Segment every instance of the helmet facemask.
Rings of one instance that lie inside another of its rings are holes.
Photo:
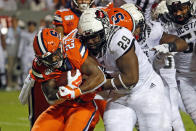
[[[90,8],[90,9],[84,12],[80,18],[78,31],[82,41],[87,47],[89,50],[90,54],[97,56],[100,52],[104,53],[107,42],[107,41],[109,34],[109,28],[110,26],[109,19],[106,13],[100,9]],[[90,19],[87,19],[88,18]]]
[[[172,21],[178,24],[181,24],[182,25],[187,23],[192,16],[192,10],[193,6],[191,2],[190,1],[183,3],[182,3],[179,1],[175,2],[173,2],[172,5],[168,5],[167,3],[167,9],[168,7],[170,17]]]
[[[136,27],[133,33],[134,36],[139,43],[142,39],[146,38],[145,37],[145,31],[146,27],[145,20],[141,19],[140,21],[136,21]]]
[[[47,52],[46,54],[41,57],[38,57],[39,61],[41,62],[48,67],[53,69],[56,68],[60,68],[62,66],[63,62],[63,57],[62,48],[58,48],[55,52],[51,53],[52,52]]]
[[[91,54],[95,56],[101,51],[102,47],[104,47],[105,44],[106,46],[106,41],[105,30],[103,30],[105,29],[101,30],[97,32],[93,33],[90,35],[82,36],[81,39],[84,44],[88,46],[87,47]]]
[[[94,1],[95,0],[73,0],[73,3],[76,9],[82,12],[87,9],[91,7],[93,5]],[[80,4],[80,2],[81,2],[81,3]]]

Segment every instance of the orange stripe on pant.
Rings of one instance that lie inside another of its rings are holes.
[[[84,131],[82,130],[88,131],[88,129],[93,129],[90,127],[95,127],[99,120],[99,115],[97,111],[96,112],[97,108],[94,101],[89,101],[91,102],[80,103],[74,102],[74,106],[69,106],[67,105],[71,105],[69,101],[67,101],[62,104],[53,106],[51,106],[39,116],[34,125],[32,129],[32,131]],[[93,118],[93,122],[92,124],[92,120]]]

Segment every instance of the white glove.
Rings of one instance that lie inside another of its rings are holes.
[[[74,76],[71,75],[71,71],[68,71],[67,74],[67,78],[68,82],[67,86],[68,86],[73,89],[78,88],[82,82],[82,77],[80,72],[77,68],[76,73]]]
[[[158,45],[154,47],[153,48],[153,49],[161,53],[169,53],[169,45],[167,44],[160,44],[162,45]]]
[[[19,96],[19,100],[21,103],[21,104],[25,105],[27,103],[29,94],[30,94],[31,89],[34,85],[35,81],[32,77],[31,79],[30,73],[25,80],[21,91]]]
[[[81,88],[77,88],[73,89],[68,86],[60,86],[58,91],[56,95],[57,95],[58,98],[63,98],[69,100],[74,99],[80,96],[81,94],[82,96],[82,93],[80,89]]]

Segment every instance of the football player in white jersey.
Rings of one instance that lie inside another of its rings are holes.
[[[118,5],[122,5],[126,3],[132,3],[140,7],[144,13],[145,17],[147,21],[151,20],[151,12],[153,4],[158,3],[162,0],[113,0],[114,4],[114,6],[119,7],[121,7]]]
[[[110,74],[111,79],[108,78],[106,84],[103,85],[103,90],[110,89],[110,91],[107,96],[110,100],[107,105],[106,110],[104,114],[104,124],[107,131],[117,131],[121,130],[126,131],[131,131],[134,127],[137,119],[138,120],[139,126],[140,131],[171,131],[171,110],[170,103],[167,91],[164,87],[163,83],[160,77],[153,69],[146,56],[141,49],[132,34],[128,29],[122,27],[109,24],[109,19],[105,12],[99,9],[93,8],[87,9],[89,10],[84,11],[80,18],[78,28],[81,40],[88,48],[91,55],[94,56],[104,69],[106,73]]]
[[[159,65],[159,67],[157,71],[159,72],[159,68],[160,69],[160,73],[165,82],[166,87],[169,87],[169,91],[172,108],[172,124],[174,131],[183,131],[185,130],[183,124],[179,111],[178,100],[179,102],[180,97],[179,93],[177,89],[177,85],[175,77],[176,72],[173,57],[169,51],[173,50],[174,51],[181,51],[186,50],[188,46],[186,42],[182,39],[174,35],[171,35],[164,32],[163,28],[160,24],[160,23],[152,21],[149,23],[146,22],[143,14],[138,7],[133,4],[129,3],[129,4],[122,5],[121,8],[125,10],[129,13],[130,17],[125,17],[123,18],[128,18],[132,17],[136,30],[133,33],[136,38],[138,38],[138,43],[151,62],[153,63],[155,57],[155,62],[159,57],[158,61],[165,61],[161,59],[160,59],[159,55],[157,56],[156,57],[157,53],[154,49],[153,51],[152,48],[157,50],[158,52],[165,53],[169,53],[164,55],[166,56],[165,60],[167,60],[166,65],[165,64]],[[171,43],[176,44],[174,45],[178,48],[175,49],[171,49],[174,47]],[[126,25],[128,26],[132,25],[127,23]],[[166,67],[161,69],[160,68],[160,67],[164,67],[165,66]],[[124,19],[124,21],[129,21],[125,19]],[[118,24],[119,26],[121,22],[119,22]],[[121,13],[125,16],[126,14]],[[117,12],[116,9],[115,12]],[[163,44],[161,45],[158,44]]]
[[[2,30],[1,24],[0,27],[0,31],[1,29],[0,34],[0,86],[1,90],[3,88],[5,88],[6,84],[6,70],[5,66],[6,62],[6,50],[5,52],[6,45],[5,38],[5,34],[3,34],[1,28]]]
[[[196,33],[196,22],[195,9],[193,5],[193,1],[189,0],[166,0],[166,4],[168,11],[168,19],[169,21],[164,24],[165,30],[166,31],[171,34],[177,35],[182,38],[189,44],[189,48],[185,51],[180,53],[175,54],[175,62],[176,64],[178,85],[186,111],[191,117],[196,125],[196,79],[195,81],[196,75],[196,61],[195,63],[196,55],[195,51]]]

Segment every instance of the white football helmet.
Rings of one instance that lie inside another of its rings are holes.
[[[139,36],[135,36],[139,38],[135,38],[139,41],[144,37],[144,31],[146,26],[144,25],[146,25],[145,22],[145,18],[142,11],[141,12],[141,8],[131,3],[127,3],[129,4],[125,4],[120,7],[121,8],[127,11],[130,15],[131,17],[132,15],[134,26],[135,27],[132,32],[134,32],[137,27],[140,27],[141,29],[140,34]]]
[[[155,9],[153,13],[153,18],[157,19],[159,16],[160,15],[162,15],[169,12],[166,5],[166,1],[164,0],[160,2]]]
[[[106,43],[108,35],[110,25],[108,16],[107,15],[103,10],[96,8],[90,8],[86,10],[85,10],[80,17],[78,25],[78,32],[80,36],[83,43],[86,44],[91,54],[92,53],[94,55],[98,54],[102,47],[106,45]],[[96,44],[90,44],[89,45],[88,40],[96,37],[99,37],[100,39],[100,41],[95,43]]]
[[[89,3],[84,2],[84,0],[82,2],[84,3],[79,3],[78,0],[72,0],[74,4],[75,7],[82,12],[87,9],[90,8],[95,1],[96,0],[89,0]]]
[[[180,24],[184,24],[188,22],[188,21],[192,16],[193,14],[194,16],[194,11],[195,13],[193,6],[193,1],[191,0],[166,0],[166,4],[168,9],[171,20],[176,23]],[[188,10],[186,14],[177,15],[176,11],[177,12],[179,10],[185,9],[183,8],[187,6],[188,6]]]

